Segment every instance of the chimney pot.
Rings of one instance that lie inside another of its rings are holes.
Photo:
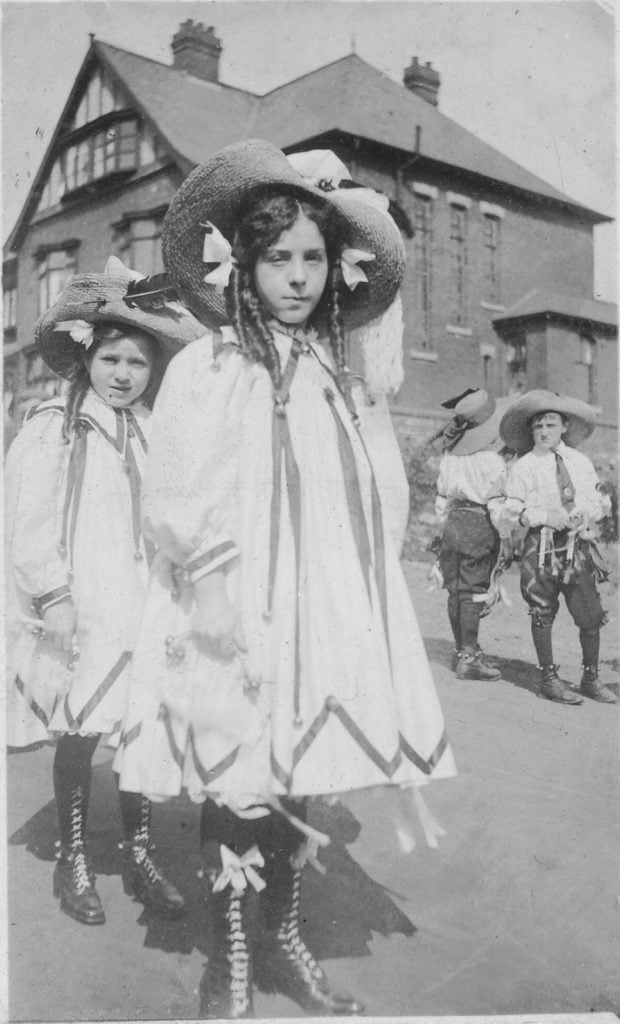
[[[404,70],[403,80],[405,87],[432,105],[437,106],[440,83],[440,75],[432,66],[432,62],[428,62],[424,65],[420,64],[417,57],[413,57],[410,66]]]
[[[206,81],[219,82],[219,61],[222,48],[221,41],[216,37],[214,28],[210,26],[206,28],[202,23],[196,23],[190,18],[181,24],[172,41],[173,65],[176,69]]]

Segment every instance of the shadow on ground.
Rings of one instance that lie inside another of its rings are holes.
[[[346,848],[357,839],[361,826],[352,813],[340,803],[332,806],[316,801],[310,805],[309,822],[330,836],[330,845],[321,851],[320,858],[326,868],[325,876],[309,865],[305,868],[301,904],[302,934],[311,949],[320,950],[321,959],[344,958],[369,955],[373,933],[413,935],[417,929],[393,900],[390,892],[367,875]],[[199,876],[202,867],[198,844],[200,807],[180,798],[165,805],[154,806],[153,835],[156,842],[158,862],[186,898],[187,912],[182,919],[168,920],[144,910],[137,922],[145,928],[144,946],[187,955],[195,949],[208,955],[205,924],[208,908],[203,882]],[[95,875],[120,875],[120,857],[117,845],[120,838],[120,821],[115,783],[110,764],[94,766],[88,834]],[[21,846],[38,859],[51,863],[55,860],[57,829],[55,802],[51,800],[9,838],[9,846]]]
[[[499,682],[505,682],[538,695],[538,683],[536,670],[532,662],[527,662],[520,659],[506,658],[500,658],[496,656],[490,656],[489,660],[502,672],[502,678]],[[425,636],[424,641],[429,660],[451,670],[451,662],[455,644],[444,639]]]

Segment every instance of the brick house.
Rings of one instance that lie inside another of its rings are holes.
[[[405,313],[404,382],[393,402],[393,412],[423,437],[432,432],[439,402],[471,384],[486,386],[498,394],[543,385],[601,403],[609,446],[615,447],[617,335],[615,306],[593,300],[593,227],[609,218],[579,204],[506,157],[441,113],[438,106],[440,79],[436,70],[414,58],[399,85],[353,54],[260,96],[219,83],[220,42],[212,29],[187,20],[172,39],[173,63],[168,66],[93,39],[18,221],[4,248],[4,328],[5,414],[9,435],[27,407],[60,387],[32,348],[32,325],[73,273],[101,268],[112,251],[145,274],[161,270],[159,239],[168,202],[188,172],[224,145],[245,137],[266,138],[287,151],[330,147],[348,164],[355,181],[383,190],[396,204],[409,257],[403,295]]]

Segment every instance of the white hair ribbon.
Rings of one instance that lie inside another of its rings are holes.
[[[124,264],[121,259],[115,256],[110,256],[107,261],[104,270],[106,276],[125,278],[129,280],[138,281],[145,279],[145,276],[139,272],[131,269]]]
[[[344,248],[341,255],[341,267],[344,281],[352,292],[360,282],[367,282],[367,278],[364,272],[357,264],[364,261],[371,261],[375,260],[375,254],[360,249],[348,248]]]
[[[202,259],[206,263],[215,263],[219,265],[204,277],[205,282],[216,287],[217,294],[222,294],[229,281],[232,268],[236,262],[232,256],[232,248],[230,244],[214,224],[209,222],[199,225],[205,228]]]
[[[220,850],[222,865],[222,871],[213,885],[213,892],[222,891],[229,883],[238,894],[246,890],[248,881],[258,893],[266,887],[266,883],[255,870],[253,866],[260,867],[264,866],[264,860],[257,846],[254,846],[240,857],[236,856],[227,846],[221,845]]]
[[[93,337],[94,325],[89,323],[82,319],[59,322],[53,330],[68,332],[75,343],[82,344],[86,350],[92,345],[94,339]]]

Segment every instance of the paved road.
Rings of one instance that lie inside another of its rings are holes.
[[[619,708],[588,702],[579,708],[555,705],[536,697],[528,617],[519,599],[514,571],[507,580],[514,607],[500,606],[483,624],[481,640],[488,651],[501,657],[504,679],[498,683],[458,682],[449,669],[450,653],[444,595],[427,589],[426,566],[408,563],[406,570],[438,685],[460,772],[458,779],[427,787],[424,798],[447,833],[437,849],[427,848],[420,832],[415,851],[406,855],[399,851],[394,832],[395,795],[387,790],[350,794],[342,807],[318,809],[314,820],[332,834],[332,843],[323,856],[328,869],[324,877],[308,867],[303,903],[307,937],[335,982],[364,999],[370,1016],[608,1013],[620,1011],[618,735]],[[109,919],[103,928],[86,928],[59,912],[51,888],[55,816],[51,784],[51,748],[8,757],[8,888],[10,1020],[19,1021],[164,1020],[194,1018],[197,1012],[196,988],[205,957],[202,925],[204,909],[197,852],[198,809],[185,801],[156,808],[155,823],[161,859],[188,897],[191,912],[181,923],[150,918],[122,892],[116,848],[120,826],[108,751],[97,752],[90,829],[99,889]],[[557,658],[573,679],[580,669],[577,633],[562,610],[557,632]],[[257,1014],[273,1019],[305,1015],[285,997],[257,996]],[[603,637],[603,668],[610,681],[619,684],[617,631],[609,626]],[[618,592],[609,587],[605,596],[611,610],[618,613]]]

